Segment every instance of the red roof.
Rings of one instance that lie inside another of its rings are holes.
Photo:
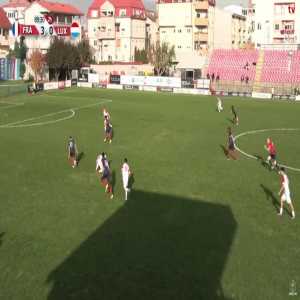
[[[55,2],[46,1],[42,0],[43,1],[38,1],[34,2],[37,3],[44,7],[45,8],[50,12],[63,14],[70,15],[83,16],[84,14],[78,9],[72,5]]]
[[[94,0],[92,4],[90,6],[88,10],[88,16],[90,16],[90,11],[94,9],[98,10],[103,4],[104,2],[108,1],[116,8],[132,8],[139,9],[144,11],[145,9],[145,8],[142,1],[140,0]]]
[[[27,0],[10,0],[9,3],[2,5],[2,8],[9,8],[24,7],[28,7],[31,3]]]
[[[6,29],[10,29],[11,27],[11,25],[8,19],[4,10],[2,10],[4,9],[0,7],[0,28]]]

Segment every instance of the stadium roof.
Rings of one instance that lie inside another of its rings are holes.
[[[11,25],[8,19],[4,10],[2,10],[4,9],[0,7],[0,28],[6,29],[10,29],[11,27]]]

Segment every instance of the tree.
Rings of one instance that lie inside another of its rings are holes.
[[[24,62],[21,62],[20,67],[20,76],[22,79],[23,81],[24,77],[26,70],[26,66]]]
[[[55,38],[52,42],[46,56],[46,61],[49,67],[50,70],[51,68],[54,72],[55,80],[58,81],[60,73],[63,68],[64,64],[64,60],[67,54],[65,51],[66,50],[65,43],[62,39]]]
[[[83,67],[84,65],[92,63],[93,57],[90,45],[89,46],[89,41],[85,39],[84,39],[80,41],[77,46],[79,57],[79,67]]]
[[[170,47],[167,43],[163,42],[161,45],[159,41],[154,45],[150,45],[149,50],[148,57],[149,61],[154,67],[155,72],[160,76],[166,73],[172,64],[175,59],[175,50],[174,46]]]
[[[90,46],[87,40],[83,40],[77,44],[74,44],[70,42],[66,42],[61,39],[55,38],[51,44],[46,57],[46,60],[50,70],[54,71],[54,75],[56,82],[60,78],[71,76],[71,71],[75,69],[79,69],[83,66],[92,62],[92,54]]]
[[[148,63],[147,55],[147,51],[144,49],[138,50],[140,49],[135,48],[134,56],[134,60],[135,62]]]
[[[38,80],[38,76],[40,76],[41,79],[42,77],[44,72],[45,64],[45,56],[38,50],[34,50],[31,55],[29,60],[29,64],[34,73],[35,82],[39,81]]]

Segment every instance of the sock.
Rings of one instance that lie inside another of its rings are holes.
[[[280,208],[280,215],[284,214],[283,213],[283,208]]]
[[[295,218],[295,211],[293,209],[292,213],[292,217]]]

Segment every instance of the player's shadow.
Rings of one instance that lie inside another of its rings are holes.
[[[224,145],[220,145],[220,147],[222,150],[225,156],[228,157],[229,153],[228,154],[228,150]]]
[[[235,125],[235,121],[234,123],[233,119],[229,118],[226,119],[233,125]]]
[[[132,173],[129,178],[128,183],[128,187],[131,191],[132,190],[135,182],[135,178],[133,173]]]
[[[116,171],[114,170],[112,170],[111,177],[111,183],[113,191],[114,191],[116,183]]]
[[[3,238],[5,234],[5,232],[1,232],[3,233],[0,233],[0,246],[1,246],[3,242]]]
[[[279,199],[277,199],[273,192],[268,188],[264,185],[262,184],[260,185],[263,190],[265,193],[267,200],[270,201],[270,199],[276,211],[279,212],[280,204],[280,203]],[[284,207],[284,209],[289,215],[290,213],[286,207]]]
[[[262,156],[260,155],[254,154],[256,155],[253,155],[262,166],[263,167],[268,170],[271,171],[270,165],[266,162]]]
[[[163,300],[174,299],[231,300],[224,294],[221,281],[237,228],[237,224],[229,206],[208,202],[137,190],[132,192],[130,199],[84,241],[49,274],[47,282],[51,287],[47,300],[98,300],[122,299]]]
[[[77,160],[78,164],[79,166],[79,164],[84,157],[84,152],[80,152],[78,155]]]

